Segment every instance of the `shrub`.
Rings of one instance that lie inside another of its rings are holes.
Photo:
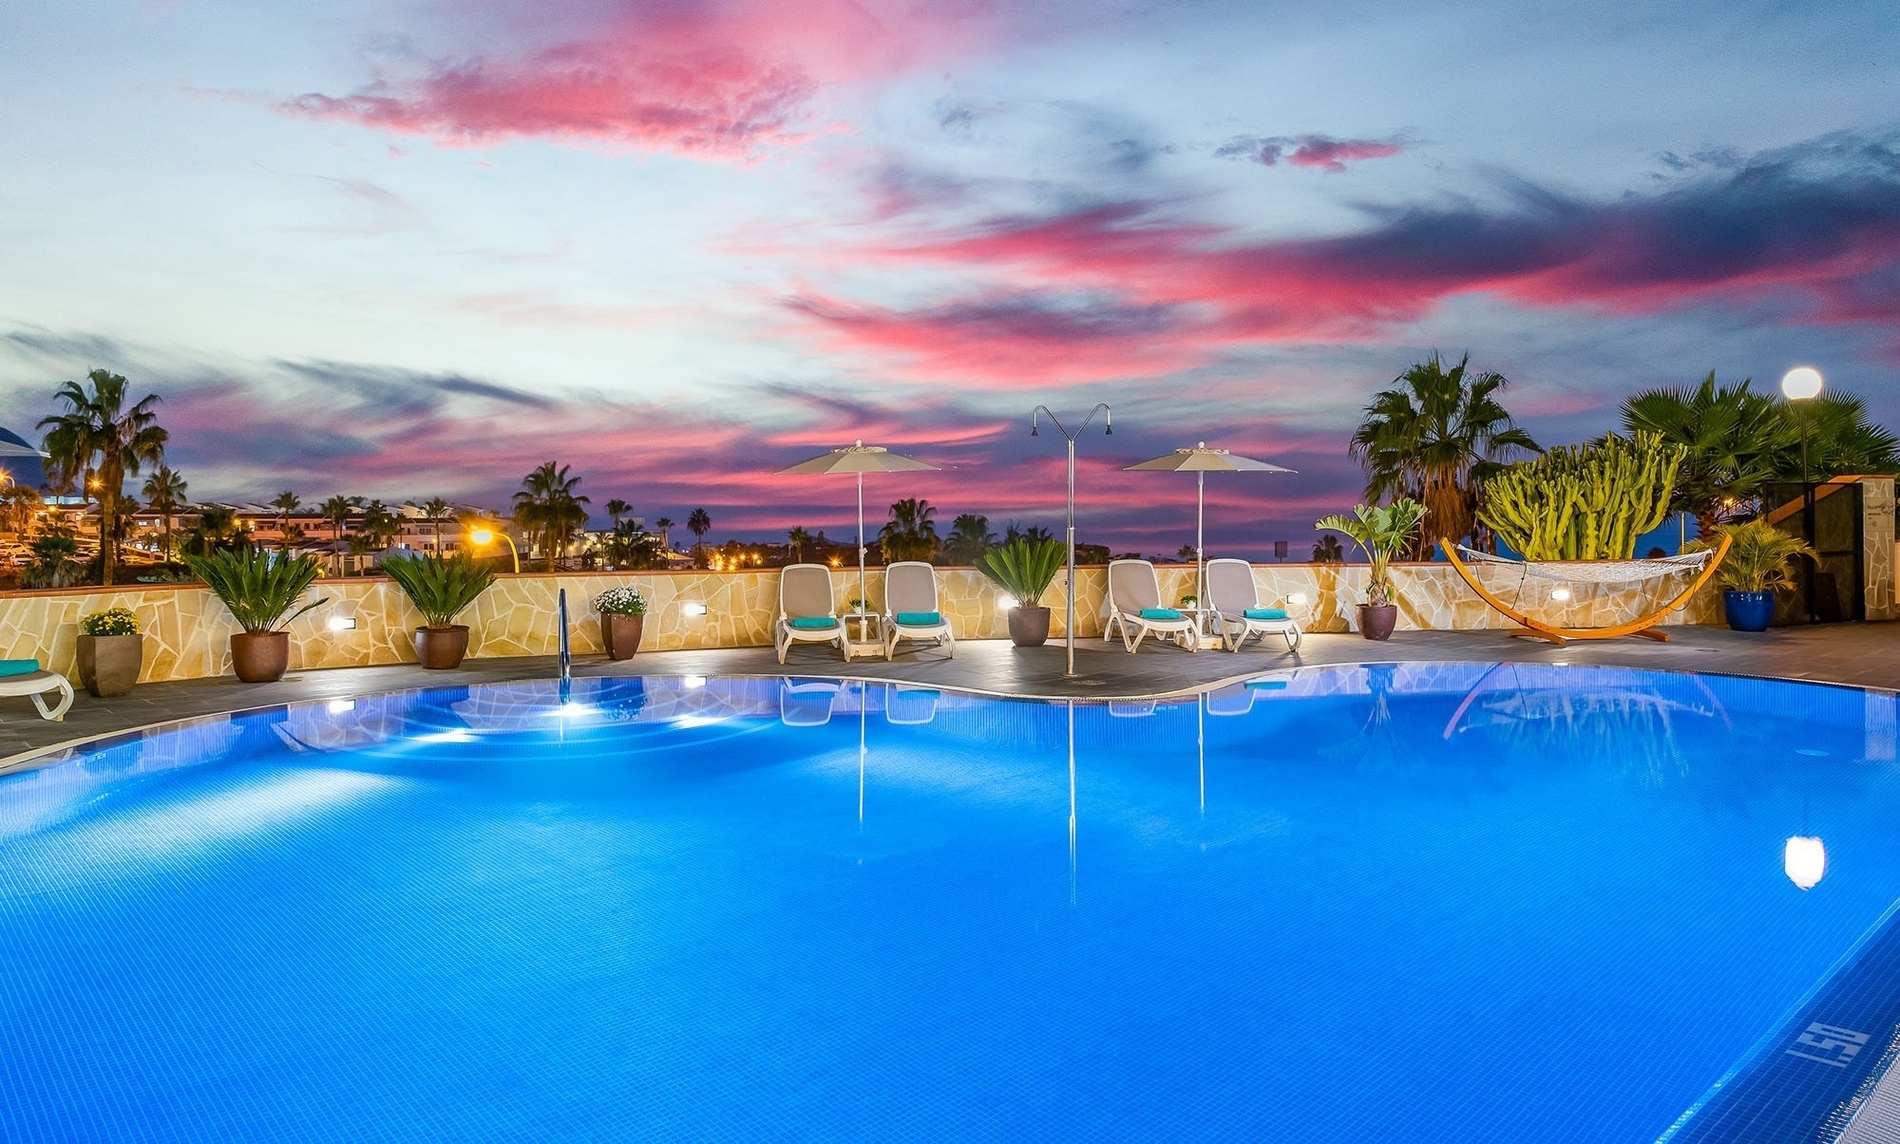
[[[137,635],[141,633],[141,626],[136,616],[129,608],[118,606],[85,615],[79,621],[80,631],[89,636]]]
[[[279,630],[301,615],[329,601],[322,597],[292,611],[302,593],[313,583],[320,571],[317,561],[309,556],[288,556],[256,548],[233,551],[221,549],[186,557],[187,566],[219,597],[246,632],[255,634]]]
[[[978,559],[978,567],[981,572],[1015,598],[1021,607],[1036,607],[1064,562],[1065,550],[1062,543],[1051,538],[1039,540],[1018,539],[989,550]]]
[[[1700,538],[1692,544],[1692,548],[1712,548],[1714,536],[1727,536],[1730,541],[1730,547],[1716,575],[1725,588],[1733,591],[1754,592],[1775,591],[1791,585],[1790,567],[1797,556],[1817,561],[1817,555],[1802,539],[1786,534],[1764,520],[1755,520],[1717,525],[1709,538]]]
[[[403,591],[424,617],[427,628],[453,627],[455,617],[477,599],[494,582],[495,572],[465,552],[459,552],[451,556],[425,555],[417,557],[397,557],[383,561],[382,569]]]

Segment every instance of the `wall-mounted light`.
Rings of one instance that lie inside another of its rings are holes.
[[[681,612],[683,616],[694,617],[701,617],[707,615],[709,610],[704,602],[686,602],[681,604]]]
[[[337,714],[346,713],[354,710],[356,706],[356,700],[346,698],[329,700],[327,704],[328,713]]]
[[[1302,592],[1296,592],[1288,595],[1288,602],[1296,606],[1303,606],[1307,604],[1308,598],[1306,594]]]
[[[358,625],[356,616],[332,615],[327,619],[327,626],[330,631],[337,631],[356,630]]]
[[[1552,590],[1551,595],[1551,599],[1561,602],[1568,601],[1571,597],[1570,589],[1559,587]]]
[[[683,678],[684,685],[688,688],[703,688],[707,682],[705,676],[699,675],[688,675]]]
[[[998,604],[1001,609],[1006,610],[1014,609],[1017,605],[1017,601],[1013,596],[1007,595],[1000,595],[998,598]]]

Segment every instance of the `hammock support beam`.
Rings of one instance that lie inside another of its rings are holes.
[[[1503,601],[1482,585],[1470,568],[1458,555],[1457,548],[1449,539],[1441,538],[1440,546],[1452,566],[1473,591],[1491,607],[1523,627],[1509,631],[1510,636],[1540,638],[1562,646],[1571,640],[1607,639],[1633,635],[1668,643],[1669,634],[1652,629],[1665,618],[1685,605],[1713,576],[1729,548],[1731,538],[1724,536],[1705,566],[1687,587],[1657,610],[1633,620],[1603,628],[1569,628],[1537,620]]]

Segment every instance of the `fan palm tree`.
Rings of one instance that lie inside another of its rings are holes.
[[[943,546],[943,556],[948,563],[961,566],[973,566],[989,548],[995,544],[995,534],[990,531],[986,516],[974,513],[962,513],[953,520],[950,534]]]
[[[185,495],[189,484],[182,476],[168,466],[161,463],[143,484],[141,491],[149,508],[162,516],[164,535],[164,550],[167,560],[173,558],[173,517],[186,506]]]
[[[704,507],[696,508],[688,515],[686,526],[695,536],[695,543],[696,547],[703,542],[703,537],[712,528],[712,520]]]
[[[1313,546],[1312,561],[1319,564],[1342,564],[1345,560],[1344,548],[1336,536],[1328,534],[1321,537]]]
[[[1805,440],[1807,457],[1806,471],[1812,480],[1847,474],[1886,474],[1900,469],[1900,438],[1879,424],[1868,420],[1863,400],[1855,396],[1830,394],[1801,403],[1782,402],[1777,406],[1791,441],[1775,459],[1776,477],[1783,481],[1799,481],[1803,472],[1800,444]]]
[[[930,560],[936,556],[940,543],[933,517],[937,509],[921,498],[906,498],[890,505],[890,519],[880,530],[878,537],[880,551],[887,563],[902,560]]]
[[[187,556],[203,556],[216,549],[244,547],[244,540],[235,509],[225,505],[206,504],[198,506],[198,513],[187,533],[181,548]]]
[[[670,518],[662,515],[654,523],[654,527],[659,530],[662,547],[670,552],[670,528],[677,524]]]
[[[624,499],[614,498],[607,501],[605,505],[605,510],[609,516],[613,527],[617,529],[622,517],[629,515],[634,507]]]
[[[1480,530],[1476,517],[1484,481],[1516,455],[1542,453],[1542,448],[1517,424],[1496,396],[1509,382],[1498,372],[1469,372],[1467,355],[1448,370],[1436,351],[1425,363],[1416,363],[1394,380],[1394,387],[1375,394],[1351,442],[1351,452],[1368,474],[1365,496],[1373,504],[1386,498],[1410,497],[1424,503],[1435,534],[1460,542]],[[1411,555],[1421,559],[1430,549],[1434,537],[1421,534],[1411,542]],[[1488,546],[1487,536],[1474,537],[1482,548]]]
[[[387,548],[393,545],[401,530],[400,519],[378,498],[365,505],[361,529],[366,536],[377,548]]]
[[[1626,398],[1620,412],[1625,430],[1657,432],[1665,442],[1687,448],[1668,507],[1670,512],[1686,512],[1697,518],[1699,534],[1708,535],[1725,518],[1750,511],[1776,475],[1776,460],[1796,442],[1793,425],[1782,416],[1773,398],[1750,390],[1749,378],[1733,385],[1719,385],[1712,370],[1697,386],[1649,390]]]
[[[536,536],[552,570],[557,555],[564,554],[568,542],[575,530],[586,522],[587,512],[582,506],[591,503],[591,499],[575,492],[582,478],[570,474],[570,467],[550,461],[538,467],[524,478],[521,490],[514,494],[514,518],[525,535]]]
[[[433,549],[438,554],[442,553],[441,534],[441,525],[448,516],[453,506],[442,497],[437,496],[429,499],[421,506],[432,527]]]
[[[285,490],[277,495],[269,504],[279,511],[280,542],[280,550],[288,551],[289,544],[287,535],[289,530],[289,517],[299,509],[300,503],[298,496],[293,491]]]
[[[119,502],[123,498],[126,477],[139,475],[143,463],[160,464],[169,433],[157,424],[153,407],[160,399],[152,394],[128,403],[126,378],[97,368],[88,375],[90,390],[72,380],[62,384],[54,398],[67,404],[66,412],[41,419],[37,427],[46,430],[43,447],[55,465],[69,472],[88,471],[96,483],[100,510],[100,544],[103,585],[110,586],[115,580],[122,529]]]

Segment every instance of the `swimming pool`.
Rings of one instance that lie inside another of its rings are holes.
[[[1894,1028],[1860,1028],[1803,1064],[1782,1043],[1814,1003],[1842,1030],[1885,1001],[1865,980],[1900,892],[1893,695],[1811,685],[1601,669],[1437,664],[1304,669],[1175,703],[1036,703],[823,679],[597,679],[448,689],[238,715],[123,741],[0,780],[0,1139],[1208,1140],[1653,1141],[1740,1067],[1705,1110],[1812,1086],[1863,1087]],[[1783,863],[1789,836],[1824,840],[1825,877],[1803,892]],[[1814,1139],[1812,1125],[1777,1123],[1737,1139]],[[1770,1065],[1809,1073],[1749,1086]]]

